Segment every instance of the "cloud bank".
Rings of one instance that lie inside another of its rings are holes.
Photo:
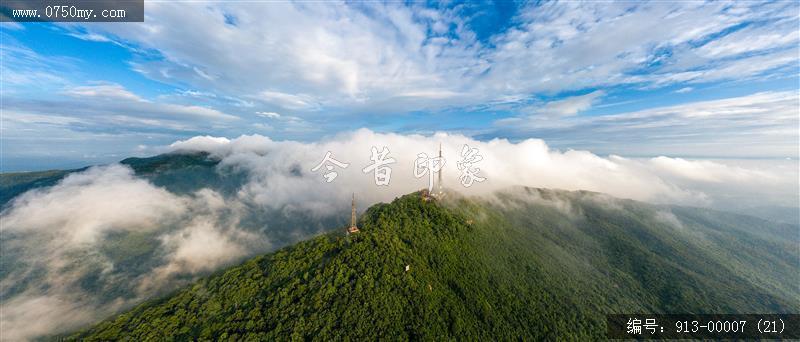
[[[334,137],[327,141],[304,143],[289,141],[274,141],[266,137],[255,135],[229,139],[200,136],[172,144],[168,150],[206,151],[222,159],[222,164],[245,169],[253,175],[253,180],[240,191],[240,196],[264,203],[290,203],[313,210],[324,210],[330,198],[345,199],[351,191],[368,203],[390,200],[395,197],[427,186],[427,178],[414,178],[414,162],[420,152],[434,157],[440,143],[448,165],[442,173],[445,186],[469,194],[484,194],[519,185],[537,187],[596,191],[619,197],[651,202],[714,206],[720,198],[741,197],[759,197],[753,203],[765,200],[796,206],[796,172],[790,169],[797,161],[764,161],[761,166],[750,163],[746,168],[733,161],[690,160],[663,156],[645,159],[627,158],[614,155],[602,157],[588,151],[572,150],[561,151],[550,149],[542,139],[528,139],[515,143],[505,139],[479,141],[463,135],[440,133],[431,136],[378,133],[364,129]],[[390,187],[377,187],[373,181],[373,175],[363,173],[361,169],[370,164],[370,149],[373,145],[379,150],[385,146],[397,163],[391,165],[392,174]],[[478,149],[483,158],[476,166],[487,180],[466,188],[460,182],[461,171],[455,166],[465,145]],[[310,169],[320,163],[328,150],[339,161],[351,164],[346,169],[334,169],[339,174],[333,182],[325,183],[322,170],[313,173]]]
[[[116,164],[92,168],[69,176],[53,187],[29,191],[16,198],[2,214],[4,275],[0,280],[0,296],[3,314],[0,318],[2,340],[24,340],[47,334],[67,331],[96,320],[185,282],[186,277],[217,269],[256,251],[265,251],[269,246],[267,238],[239,229],[237,211],[217,193],[205,189],[189,195],[177,195],[135,176],[130,168]]]

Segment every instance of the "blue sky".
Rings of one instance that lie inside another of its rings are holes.
[[[177,140],[199,135],[235,137],[245,134],[259,134],[278,140],[320,141],[341,132],[365,128],[378,132],[414,133],[455,132],[483,140],[540,138],[556,149],[585,149],[602,155],[737,158],[796,158],[798,153],[798,52],[800,9],[797,2],[605,2],[448,4],[239,2],[146,2],[144,23],[37,24],[2,24],[2,171],[70,167],[109,162],[132,156],[148,155]]]

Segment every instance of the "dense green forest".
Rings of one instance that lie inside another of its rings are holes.
[[[171,295],[139,305],[133,309],[66,338],[92,340],[277,340],[314,338],[324,340],[360,339],[489,340],[593,340],[605,337],[605,313],[642,312],[673,313],[721,313],[800,312],[800,281],[797,226],[778,224],[750,217],[695,208],[661,207],[589,193],[521,188],[499,194],[491,200],[460,197],[452,193],[444,200],[425,201],[417,192],[370,208],[359,218],[360,234],[344,235],[344,228],[253,259],[199,281]]]

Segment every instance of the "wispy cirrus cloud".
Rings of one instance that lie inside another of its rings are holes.
[[[176,104],[150,101],[142,98],[118,84],[102,83],[97,85],[81,86],[67,89],[64,93],[72,97],[83,99],[89,98],[88,103],[97,103],[100,110],[105,110],[111,113],[120,114],[126,114],[137,117],[153,117],[168,120],[195,119],[228,121],[239,119],[239,117],[221,112],[215,109],[201,106]]]
[[[304,111],[322,108],[351,109],[379,106],[387,101],[409,110],[480,103],[510,96],[629,84],[660,86],[684,82],[707,82],[759,75],[784,66],[796,65],[797,41],[796,3],[757,4],[753,3],[569,3],[533,4],[520,8],[510,29],[493,33],[488,41],[480,41],[456,8],[432,9],[419,6],[326,4],[285,3],[264,5],[230,4],[191,6],[163,3],[153,4],[147,14],[154,19],[141,25],[93,27],[89,29],[159,51],[165,58],[153,64],[139,63],[142,73],[167,81],[183,81],[227,93],[242,92],[280,108]],[[203,75],[218,70],[211,84]],[[235,26],[225,21],[226,17],[236,17]],[[311,33],[298,37],[300,31]]]
[[[763,92],[750,95],[714,100],[690,102],[686,104],[658,107],[635,111],[606,115],[572,117],[557,121],[535,116],[521,117],[499,120],[495,122],[498,135],[523,137],[533,135],[558,140],[560,145],[584,146],[591,143],[595,151],[615,149],[616,153],[641,154],[645,155],[659,153],[681,155],[733,157],[737,156],[768,157],[797,156],[800,119],[797,115],[799,95],[797,91]],[[621,148],[625,141],[636,141],[638,145],[628,148]]]
[[[235,125],[241,118],[207,106],[181,103],[174,103],[147,99],[118,84],[102,82],[88,85],[68,86],[53,91],[46,99],[10,96],[3,97],[2,137],[4,145],[12,147],[4,149],[2,157],[6,163],[18,159],[24,164],[29,164],[28,160],[73,160],[68,167],[74,167],[90,164],[105,163],[133,155],[141,155],[140,145],[172,140],[176,136],[194,135],[206,130],[224,129]],[[15,165],[11,169],[26,170],[40,168],[34,165]],[[81,164],[73,161],[82,160]]]
[[[145,131],[149,128],[171,128],[177,130],[191,130],[197,127],[196,120],[203,120],[207,125],[216,122],[228,122],[239,118],[208,107],[159,102],[144,99],[118,84],[108,83],[99,83],[91,85],[65,88],[61,93],[66,96],[61,98],[54,96],[51,100],[9,99],[4,102],[5,118],[9,124],[31,124],[64,125],[63,129],[76,129],[75,123],[82,125],[82,129],[100,131],[113,127],[130,132]]]
[[[274,112],[265,112],[259,111],[254,113],[259,116],[272,119],[277,119],[281,117],[282,116],[278,113]]]

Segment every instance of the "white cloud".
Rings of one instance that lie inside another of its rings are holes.
[[[459,5],[435,9],[397,4],[303,3],[185,3],[158,2],[148,5],[148,20],[143,23],[58,26],[63,33],[106,38],[132,51],[131,67],[146,76],[187,91],[149,97],[117,84],[66,80],[93,73],[74,58],[42,56],[12,40],[0,48],[4,57],[4,93],[4,118],[9,125],[3,137],[16,136],[5,151],[25,151],[34,146],[39,154],[51,153],[51,146],[71,145],[73,149],[86,149],[87,141],[112,141],[110,137],[157,133],[175,139],[200,134],[235,136],[251,132],[271,132],[281,138],[306,140],[357,127],[431,132],[445,127],[419,127],[442,122],[462,133],[486,134],[486,128],[469,127],[473,122],[451,120],[462,113],[475,114],[484,110],[498,116],[510,112],[521,117],[497,123],[513,132],[507,138],[541,137],[560,147],[589,148],[597,152],[631,155],[692,154],[696,151],[678,151],[677,137],[688,136],[693,148],[700,139],[697,120],[679,116],[663,116],[662,132],[626,132],[600,120],[578,118],[582,110],[605,105],[599,102],[619,94],[618,89],[673,87],[681,92],[694,88],[709,90],[715,88],[694,84],[732,80],[743,82],[780,77],[797,78],[797,2],[698,3],[694,2],[614,3],[535,3],[521,7],[509,28],[479,40]],[[766,123],[706,135],[733,134],[720,141],[700,141],[698,155],[732,155],[731,144],[748,145],[741,157],[755,157],[758,143],[769,156],[792,154],[786,139],[776,142],[790,127],[770,127],[781,134],[764,137]],[[575,127],[601,125],[598,140]],[[611,95],[561,98],[565,94],[580,94],[596,89]],[[386,126],[379,115],[411,113]],[[257,122],[255,111],[282,115],[267,122]],[[421,114],[448,108],[443,121]],[[114,152],[123,153],[139,144],[126,142]],[[636,146],[618,136],[641,136]],[[57,97],[17,96],[56,93],[70,95]],[[538,104],[540,97],[557,99],[549,104]],[[225,15],[236,17],[236,25],[225,23]],[[532,125],[529,114],[544,120]],[[32,117],[46,118],[31,123]],[[620,127],[636,127],[627,122]]]
[[[359,105],[365,102],[381,101],[399,94],[436,94],[435,98],[452,91],[446,80],[440,77],[433,62],[438,59],[460,60],[462,52],[452,45],[462,47],[470,42],[454,40],[445,41],[437,40],[427,41],[426,30],[427,24],[419,21],[423,16],[431,25],[443,21],[448,23],[456,19],[440,15],[430,18],[430,14],[392,4],[388,5],[366,4],[375,9],[379,17],[371,17],[359,9],[340,3],[309,3],[235,4],[205,5],[158,3],[148,8],[148,20],[143,24],[124,28],[105,25],[100,31],[162,52],[167,60],[160,62],[137,64],[137,69],[152,77],[172,81],[182,78],[203,88],[210,88],[229,94],[244,94],[250,98],[286,109],[313,111],[324,105],[338,104]],[[190,30],[174,31],[175,25],[196,26],[198,17],[209,22]],[[196,73],[195,68],[205,72],[226,70],[215,74],[213,83]],[[237,17],[237,26],[231,26],[224,22],[225,13]],[[195,19],[189,21],[187,12]],[[300,30],[309,34],[297,35]],[[98,28],[86,28],[96,32]]]
[[[143,24],[91,26],[85,30],[111,35],[161,53],[166,60],[137,63],[137,71],[166,82],[185,82],[221,93],[240,95],[287,110],[316,111],[325,108],[356,110],[401,108],[405,111],[487,103],[503,98],[636,83],[657,87],[670,84],[747,78],[796,64],[797,20],[794,3],[702,3],[664,2],[640,4],[624,3],[556,3],[532,4],[521,9],[512,28],[489,37],[490,45],[479,42],[467,23],[458,16],[458,8],[436,10],[415,6],[405,7],[394,4],[353,6],[343,3],[176,4],[160,2],[148,7],[148,20]],[[707,37],[750,24],[746,27],[712,40]],[[235,27],[224,22],[225,14],[238,18]],[[206,77],[195,72],[221,71]]]
[[[65,94],[75,97],[92,98],[92,101],[87,101],[84,106],[95,104],[106,104],[103,109],[116,114],[127,114],[133,117],[138,118],[143,116],[169,120],[183,119],[235,120],[239,117],[226,114],[214,109],[195,105],[185,105],[156,102],[144,99],[126,89],[119,84],[107,83],[102,83],[94,85],[75,87],[66,90]]]
[[[3,296],[0,332],[4,339],[24,340],[47,334],[65,332],[94,321],[168,289],[173,289],[193,276],[269,248],[267,238],[239,230],[236,203],[227,203],[220,195],[208,190],[182,196],[171,193],[135,176],[129,168],[114,164],[69,175],[55,186],[27,192],[17,198],[2,212],[4,257],[14,257],[17,263],[0,281]],[[108,252],[109,235],[126,234],[159,237],[140,242],[138,250],[151,248],[155,251],[151,260],[143,254],[136,261],[148,266],[136,266],[136,270],[120,269]],[[28,281],[36,285],[26,287],[22,293],[7,292]],[[93,287],[90,291],[84,287],[87,276],[92,276]],[[119,296],[127,290],[134,294]]]
[[[314,110],[319,108],[319,105],[317,104],[315,99],[307,95],[296,95],[272,91],[263,91],[256,96],[266,103],[276,105],[286,109],[295,110]]]
[[[54,296],[42,295],[21,295],[3,303],[3,313],[0,317],[0,324],[3,328],[2,333],[4,340],[13,341],[21,341],[32,340],[38,337],[57,331],[73,328],[74,321],[83,322],[90,322],[101,317],[99,314],[86,310],[81,303],[74,301],[72,297],[68,300]]]
[[[6,29],[9,30],[23,30],[24,26],[21,24],[16,22],[10,21],[2,21],[4,22],[0,23],[0,28]],[[6,15],[0,15],[0,16],[4,17]]]
[[[230,143],[229,139],[223,137],[201,136],[197,136],[184,141],[178,141],[170,145],[171,148],[177,151],[187,150],[192,151],[212,151],[220,145],[224,145]]]
[[[572,116],[580,112],[590,109],[601,97],[605,95],[605,91],[598,90],[584,95],[570,97],[546,103],[543,107],[534,109],[533,112],[537,115],[542,115],[550,117]]]
[[[46,99],[30,99],[26,97],[4,97],[3,110],[3,138],[9,147],[4,152],[4,156],[19,155],[23,158],[35,155],[57,155],[62,158],[87,153],[91,150],[91,154],[108,153],[127,155],[144,140],[159,137],[161,144],[174,139],[175,134],[182,135],[187,131],[195,132],[207,130],[220,131],[233,127],[243,120],[238,117],[207,106],[189,103],[172,103],[145,99],[119,84],[109,83],[96,83],[88,85],[67,87],[54,91],[54,95]],[[105,162],[119,160],[117,157],[100,161]],[[87,164],[95,164],[99,161],[83,161]]]
[[[521,117],[496,121],[495,125],[501,130],[495,134],[503,136],[541,136],[551,140],[570,139],[559,143],[582,146],[590,145],[594,151],[605,150],[620,154],[643,155],[665,154],[730,157],[781,157],[797,155],[798,126],[800,119],[797,115],[799,94],[795,91],[763,92],[743,96],[653,108],[617,114],[565,118],[558,121],[540,120],[536,117]],[[591,137],[585,141],[579,139],[589,133]],[[637,141],[635,146],[630,145],[630,141]]]
[[[118,84],[97,84],[99,85],[85,86],[81,86],[68,89],[64,92],[68,95],[79,97],[99,97],[109,99],[127,100],[142,101],[142,99]]]
[[[187,229],[187,231],[165,237],[165,244],[175,246],[173,254],[171,257],[172,263],[166,266],[168,270],[175,268],[194,273],[204,271],[216,269],[219,265],[227,263],[245,254],[241,246],[230,240],[230,238],[214,228],[210,222],[202,222]]]
[[[734,184],[740,182],[751,182],[756,181],[767,183],[779,180],[779,177],[769,172],[761,171],[729,166],[711,161],[692,161],[680,158],[670,158],[662,156],[650,159],[651,167],[656,170],[672,177],[684,178],[688,180],[702,182]]]
[[[451,163],[456,161],[463,145],[479,148],[484,158],[479,166],[483,175],[489,179],[468,189],[461,188],[458,170],[453,166],[443,173],[445,183],[466,193],[479,194],[518,185],[575,190],[582,189],[606,193],[619,197],[648,201],[702,205],[713,205],[717,194],[703,192],[704,184],[726,193],[724,197],[740,196],[768,197],[771,191],[787,192],[775,189],[780,185],[787,186],[793,182],[790,177],[761,168],[756,169],[731,166],[723,163],[664,157],[642,160],[614,156],[606,158],[584,151],[571,150],[563,152],[550,149],[542,140],[530,139],[515,143],[502,139],[479,141],[464,136],[439,133],[433,136],[382,134],[363,129],[352,133],[339,135],[331,140],[305,144],[289,141],[276,141],[260,136],[244,136],[234,139],[213,141],[205,137],[174,143],[173,148],[183,150],[204,150],[222,158],[223,165],[235,165],[254,174],[253,181],[240,191],[243,200],[282,205],[287,203],[310,210],[322,210],[327,213],[341,209],[330,204],[329,198],[344,199],[352,190],[367,203],[390,200],[396,196],[426,187],[426,180],[413,178],[413,162],[419,152],[433,153],[441,141],[445,155]],[[375,187],[369,176],[358,171],[369,163],[370,146],[387,146],[398,163],[393,168],[392,185],[385,189]],[[313,173],[309,170],[321,161],[328,150],[340,161],[356,165],[340,171],[334,183],[324,183],[321,172]],[[733,184],[757,184],[767,189],[754,196],[753,188],[739,194]],[[721,190],[715,188],[721,184],[728,185]],[[316,194],[308,198],[297,194]]]
[[[74,32],[69,34],[70,36],[83,40],[95,42],[113,42],[112,40],[105,36],[100,34],[92,33],[82,33]]]
[[[44,56],[17,42],[2,32],[3,42],[0,46],[0,53],[4,62],[0,66],[0,71],[3,76],[3,97],[11,94],[22,93],[26,90],[32,90],[40,92],[51,90],[55,92],[57,88],[69,85],[66,75],[76,69],[71,59],[55,56]]]
[[[522,26],[496,38],[497,50],[492,59],[498,61],[492,68],[495,81],[508,87],[517,83],[520,91],[579,89],[600,85],[609,85],[629,83],[649,83],[668,84],[680,81],[669,77],[674,73],[680,73],[701,68],[708,71],[694,80],[701,81],[746,77],[782,65],[790,65],[792,61],[784,60],[758,69],[752,68],[735,73],[729,72],[716,72],[718,60],[699,58],[689,62],[688,56],[697,55],[692,46],[710,35],[749,21],[782,15],[769,11],[770,6],[747,8],[734,13],[729,5],[718,3],[684,3],[670,2],[641,4],[621,3],[550,3],[524,11]],[[766,25],[772,30],[789,34],[792,29],[785,25],[774,26]],[[651,62],[659,62],[662,66],[648,67]],[[661,55],[659,51],[671,51],[672,55]],[[645,73],[634,73],[641,69],[650,69]],[[738,4],[732,7],[747,7],[749,4]],[[765,44],[763,48],[773,48],[778,46]],[[794,5],[778,4],[780,8]],[[741,58],[742,63],[747,63],[748,58]],[[683,65],[677,66],[676,61],[682,61]]]
[[[275,119],[279,118],[282,116],[278,113],[274,112],[265,112],[259,111],[255,114],[266,118]]]
[[[168,218],[182,214],[186,209],[186,203],[165,190],[153,187],[148,181],[134,178],[130,169],[114,165],[107,167],[92,168],[82,173],[71,175],[53,188],[28,192],[15,199],[13,210],[3,215],[5,228],[12,232],[17,231],[28,233],[57,228],[64,244],[92,244],[104,233],[114,230],[145,230],[150,229]]]
[[[725,36],[717,40],[712,41],[698,48],[698,54],[711,58],[719,58],[733,56],[745,53],[780,48],[796,47],[800,40],[800,32],[796,30],[798,17],[796,11],[794,16],[788,13],[783,18],[777,19],[768,25],[754,24]]]
[[[680,230],[684,230],[686,228],[681,221],[670,211],[663,210],[657,212],[655,218],[658,220],[668,224]]]

